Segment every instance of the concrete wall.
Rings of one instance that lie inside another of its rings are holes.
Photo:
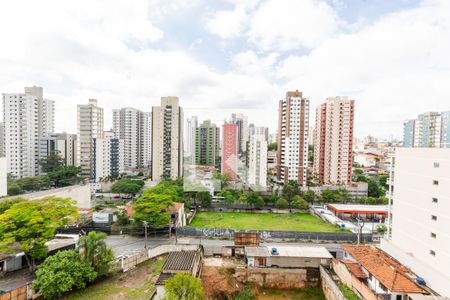
[[[336,274],[342,282],[342,283],[346,284],[349,288],[357,294],[363,299],[370,300],[377,300],[378,298],[374,293],[365,283],[361,281],[350,273],[344,264],[334,260],[333,265],[333,269]]]
[[[235,273],[233,276],[239,281],[243,283],[254,283],[262,287],[268,288],[291,289],[303,288],[307,286],[318,286],[320,281],[319,269],[291,269],[246,267],[248,268],[237,268]]]
[[[6,157],[0,157],[0,197],[8,195],[7,194],[7,166]]]
[[[314,232],[285,231],[244,230],[234,231],[236,230],[217,228],[191,228],[186,227],[177,229],[177,234],[181,236],[190,236],[213,237],[224,237],[233,238],[235,232],[259,232],[262,239],[296,239],[316,241],[348,242],[349,243],[357,241],[357,235],[353,233],[336,233]],[[372,241],[372,234],[362,234],[362,243]]]
[[[347,299],[342,292],[339,287],[336,283],[331,277],[329,273],[322,267],[320,267],[321,286],[327,300],[347,300]]]
[[[71,198],[77,201],[77,208],[91,208],[95,206],[95,201],[91,200],[93,199],[91,192],[90,185],[86,184],[87,185],[77,185],[60,188],[20,195],[17,196],[30,200],[34,200],[50,196],[65,198]]]

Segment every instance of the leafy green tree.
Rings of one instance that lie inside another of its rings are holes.
[[[316,201],[317,197],[316,193],[312,190],[308,189],[304,194],[304,198],[308,203],[312,204]]]
[[[78,246],[81,257],[91,265],[97,273],[99,277],[106,275],[111,271],[112,266],[111,264],[114,259],[114,255],[112,249],[108,247],[105,242],[107,236],[104,232],[99,232],[91,231],[87,235],[80,238]]]
[[[383,187],[381,187],[379,183],[377,181],[370,179],[368,181],[368,196],[377,198],[382,196],[385,195],[385,191]]]
[[[80,167],[70,166],[61,166],[49,172],[48,171],[47,175],[57,188],[58,187],[63,187],[78,184],[84,181],[84,179],[78,175],[82,172]]]
[[[17,203],[24,201],[26,201],[25,199],[17,197],[18,198],[9,198],[1,200],[0,201],[0,215],[2,214],[12,206]]]
[[[265,203],[262,197],[260,196],[258,196],[255,201],[254,204],[253,203],[255,209],[261,210],[264,206]]]
[[[277,142],[273,142],[267,145],[267,147],[268,151],[276,151],[277,149]]]
[[[292,201],[292,206],[295,208],[305,210],[309,208],[308,203],[307,201],[302,198],[299,195],[295,195]]]
[[[291,202],[294,196],[300,194],[300,190],[299,186],[297,182],[293,180],[290,180],[288,183],[283,186],[283,195],[285,199],[289,202]]]
[[[120,210],[122,211],[115,211],[114,214],[117,218],[117,222],[120,226],[124,226],[129,225],[130,221],[130,219],[128,215],[125,210]]]
[[[54,170],[62,166],[65,164],[63,159],[61,156],[59,151],[54,151],[53,149],[48,155],[48,156],[39,160],[39,165],[41,166],[42,170],[42,171],[46,173]]]
[[[288,206],[289,205],[287,200],[283,198],[279,198],[276,202],[276,207],[280,209],[286,209]]]
[[[23,193],[23,191],[21,187],[15,182],[10,182],[9,184],[8,182],[7,193],[9,196],[13,196],[18,195]]]
[[[135,212],[133,218],[136,223],[140,223],[146,220],[150,226],[157,228],[163,227],[169,224],[170,220],[170,212],[168,208],[173,202],[173,198],[171,195],[161,194],[154,193],[146,191],[142,196],[135,200],[134,210]]]
[[[46,257],[48,250],[45,243],[53,237],[57,228],[63,225],[76,220],[78,216],[77,209],[75,205],[76,201],[69,198],[46,197],[39,200],[19,201],[13,204],[0,215],[0,252],[11,253],[24,252],[30,271],[34,271],[36,265],[35,261]]]
[[[385,225],[381,225],[377,227],[376,231],[381,234],[383,234],[387,232],[387,227]]]
[[[95,280],[97,274],[88,262],[82,259],[79,253],[73,250],[58,251],[55,255],[49,257],[41,264],[36,272],[36,279],[32,282],[33,289],[42,295],[45,299],[55,299],[60,298],[62,294],[75,288],[81,289],[86,287],[86,284]]]
[[[206,192],[201,191],[203,192],[197,192],[196,196],[196,200],[200,202],[202,206],[206,208],[211,207],[212,198],[210,193],[205,191]]]
[[[201,300],[205,299],[203,287],[200,279],[196,278],[189,274],[183,273],[177,273],[175,276],[169,279],[165,282],[165,286],[166,294],[164,299],[169,300],[175,300],[173,299],[182,300]]]
[[[250,207],[258,209],[262,209],[264,205],[264,201],[261,196],[260,196],[255,192],[251,192],[247,195],[246,200],[246,201],[250,206]]]
[[[134,195],[139,192],[142,188],[144,184],[145,183],[141,180],[136,180],[125,178],[126,179],[121,179],[114,183],[111,188],[111,192],[116,193],[123,194]]]

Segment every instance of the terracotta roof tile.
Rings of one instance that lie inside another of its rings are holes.
[[[389,290],[393,292],[412,293],[420,293],[424,292],[422,288],[420,288],[408,274],[412,272],[409,269],[381,250],[372,246],[359,246],[343,245],[343,250],[348,253],[361,265],[370,273],[374,276]]]
[[[184,203],[178,203],[177,202],[173,203],[170,207],[169,205],[169,209],[171,213],[178,213],[180,209],[184,206]]]
[[[360,279],[367,279],[368,277],[368,276],[361,268],[359,264],[359,263],[346,259],[342,260],[342,261],[346,266],[351,273],[356,277]]]

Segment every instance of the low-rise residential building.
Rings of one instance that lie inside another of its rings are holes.
[[[343,283],[356,293],[363,299],[370,300],[386,299],[387,300],[397,300],[408,299],[406,295],[424,294],[427,292],[415,282],[417,278],[411,270],[378,248],[370,245],[358,246],[345,245],[341,247],[344,251],[344,255],[343,259],[333,261],[333,269]]]
[[[303,190],[312,189],[316,194],[321,195],[322,191],[325,190],[332,190],[345,189],[348,193],[349,196],[353,198],[363,198],[368,196],[368,183],[364,182],[352,182],[352,184],[348,185],[325,185],[314,187],[309,187]]]
[[[327,204],[328,209],[332,211],[336,216],[342,219],[359,219],[375,221],[380,221],[384,222],[387,217],[388,213],[388,205],[372,205],[350,204],[333,204]]]
[[[287,246],[245,246],[245,254],[248,267],[267,267],[290,268],[319,268],[320,265],[330,265],[331,260],[333,257],[325,247],[309,247]]]
[[[174,202],[169,208],[169,210],[171,214],[171,222],[173,226],[177,228],[186,226],[186,218],[184,206],[184,203],[180,203]]]

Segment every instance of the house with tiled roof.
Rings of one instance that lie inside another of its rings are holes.
[[[408,299],[407,296],[413,294],[425,294],[427,293],[421,286],[416,283],[416,276],[406,267],[380,249],[370,245],[362,245],[358,246],[352,245],[344,245],[342,248],[344,252],[343,259],[334,261],[332,267],[343,283],[364,299],[372,300],[387,299],[397,300]]]

